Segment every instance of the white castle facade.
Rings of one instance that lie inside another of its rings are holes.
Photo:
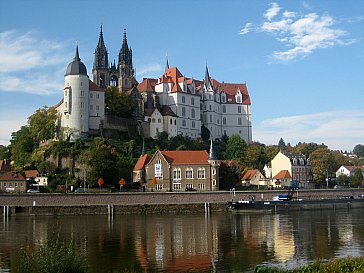
[[[89,80],[86,68],[79,58],[78,47],[72,62],[68,65],[65,76],[65,83],[63,99],[57,106],[59,127],[66,128],[73,133],[69,139],[74,140],[83,137],[87,137],[89,133],[99,130],[105,117],[105,91],[108,86],[116,86],[120,92],[126,92],[130,94],[133,100],[133,117],[135,124],[141,124],[145,137],[157,138],[159,133],[166,132],[170,137],[182,135],[194,138],[201,137],[201,132],[203,127],[208,130],[212,139],[220,138],[225,135],[229,136],[237,134],[248,142],[252,142],[252,124],[251,103],[246,83],[237,84],[220,82],[210,77],[207,65],[205,71],[205,76],[203,80],[198,80],[186,77],[175,67],[170,68],[167,60],[165,71],[159,78],[144,78],[139,84],[134,75],[134,69],[132,63],[132,52],[127,43],[125,31],[122,46],[119,53],[118,65],[108,63],[108,54],[104,42],[101,28],[98,45],[95,50],[95,56],[93,68],[93,81]]]

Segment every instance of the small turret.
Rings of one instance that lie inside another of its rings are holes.
[[[212,91],[213,89],[211,80],[209,74],[207,64],[206,65],[205,73],[204,84],[207,92],[208,91]]]

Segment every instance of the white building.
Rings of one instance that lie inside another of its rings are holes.
[[[141,92],[144,103],[144,111],[145,115],[149,116],[153,109],[167,107],[176,119],[176,131],[168,134],[172,136],[179,134],[193,138],[197,138],[201,136],[201,126],[203,125],[209,130],[210,134],[213,139],[220,138],[224,135],[230,136],[236,133],[247,142],[252,142],[252,132],[250,102],[248,91],[245,83],[241,84],[221,83],[210,78],[207,66],[205,73],[205,79],[201,81],[191,78],[187,78],[175,67],[169,68],[167,61],[166,69],[163,75],[157,79],[144,78],[142,82],[138,85],[138,90]],[[155,130],[159,125],[150,123],[150,137],[156,138]],[[173,125],[173,121],[169,120],[169,125]],[[146,120],[153,121],[153,118],[147,118]],[[167,132],[165,125],[163,131]]]
[[[58,125],[66,131],[64,137],[69,137],[72,142],[80,138],[87,137],[91,130],[98,130],[105,114],[105,100],[104,91],[90,80],[89,79],[86,68],[79,57],[78,47],[77,45],[74,59],[68,66],[65,75],[65,80],[63,98],[59,104],[56,107],[58,115]]]
[[[341,175],[345,175],[350,177],[353,176],[356,170],[356,169],[360,169],[362,172],[363,177],[364,175],[364,166],[346,166],[342,165],[336,172],[336,177],[339,177]]]

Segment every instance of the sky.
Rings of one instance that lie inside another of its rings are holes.
[[[253,140],[269,145],[277,144],[280,138],[292,145],[302,142],[324,143],[332,150],[351,150],[358,144],[364,144],[364,1],[358,0],[285,1],[215,0],[126,1],[22,0],[0,0],[0,144],[9,145],[11,134],[27,123],[27,118],[40,108],[57,104],[63,96],[64,74],[68,63],[73,59],[76,42],[79,46],[80,56],[87,68],[88,74],[91,79],[94,52],[102,25],[110,62],[117,58],[122,44],[123,32],[126,28],[128,43],[133,51],[133,63],[139,82],[145,77],[159,77],[163,74],[167,55],[171,67],[176,66],[185,76],[203,80],[206,64],[208,65],[210,76],[220,81],[240,83],[246,82],[251,100],[253,135]]]

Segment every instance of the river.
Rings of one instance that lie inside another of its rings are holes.
[[[247,214],[235,213],[188,214],[170,215],[116,215],[112,218],[103,215],[89,216],[28,216],[14,215],[0,220],[0,272],[11,272],[11,265],[17,260],[12,258],[20,248],[31,245],[37,246],[44,243],[53,236],[74,241],[78,253],[85,257],[91,272],[234,272],[252,272],[257,265],[274,265],[290,268],[296,267],[318,258],[325,260],[342,257],[364,255],[364,209],[353,209],[351,210],[335,210],[294,212],[280,213],[253,213]]]

